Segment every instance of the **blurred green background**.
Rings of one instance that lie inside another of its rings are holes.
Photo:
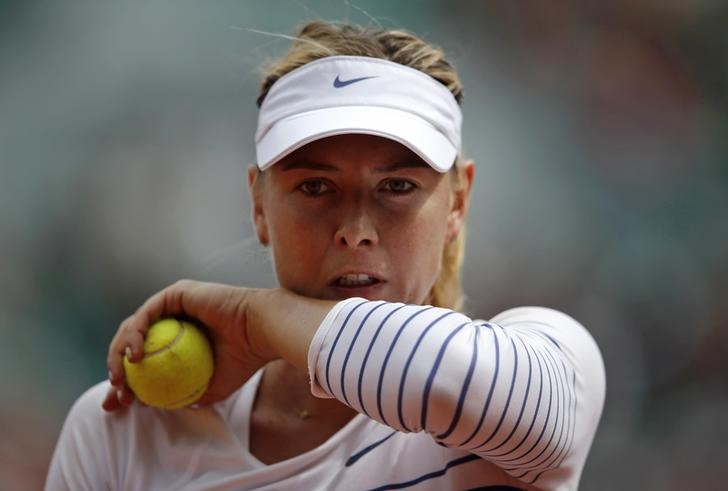
[[[279,0],[83,1],[0,1],[0,395],[0,489],[40,489],[66,411],[83,390],[106,377],[105,352],[117,325],[151,294],[182,277],[254,286],[274,285],[271,261],[252,235],[245,172],[253,157],[259,65],[286,51],[290,41],[255,31],[292,35],[302,21],[315,18],[406,28],[443,47],[459,70],[465,86],[465,155],[478,161],[465,273],[469,314],[487,318],[512,305],[537,304],[563,309],[584,323],[601,345],[607,368],[608,392],[603,419],[582,479],[582,489],[717,489],[724,486],[728,433],[728,139],[728,4],[716,0],[520,1],[332,1]]]

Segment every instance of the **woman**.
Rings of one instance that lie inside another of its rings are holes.
[[[461,306],[459,273],[474,164],[459,158],[462,90],[456,73],[440,52],[409,33],[312,22],[303,27],[289,53],[267,72],[258,101],[257,166],[249,170],[254,225],[260,242],[270,247],[281,289],[259,290],[182,280],[156,294],[120,326],[109,350],[110,383],[98,384],[78,400],[65,423],[46,483],[49,489],[368,489],[575,489],[600,416],[604,395],[604,372],[598,348],[583,327],[564,314],[546,308],[524,307],[503,312],[489,322],[475,322],[452,310]],[[135,363],[143,357],[143,336],[152,321],[175,314],[195,319],[209,329],[217,358],[214,378],[198,407],[166,412],[134,403],[120,364],[125,353]]]

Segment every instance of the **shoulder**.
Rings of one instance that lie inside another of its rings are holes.
[[[108,484],[110,478],[109,473],[110,469],[104,457],[107,443],[106,432],[102,431],[105,415],[101,405],[109,386],[108,382],[102,382],[90,388],[76,400],[69,412],[62,429],[49,469],[46,485],[46,489],[93,489],[92,482]]]
[[[70,437],[75,440],[81,437],[89,438],[85,443],[95,440],[102,436],[102,433],[98,431],[99,427],[108,415],[102,408],[102,403],[110,386],[107,380],[93,386],[84,392],[75,402],[71,408],[65,421],[62,436]]]
[[[211,435],[228,435],[230,428],[227,419],[237,393],[227,400],[215,405],[169,411],[161,410],[135,403],[129,407],[109,413],[102,409],[102,403],[111,385],[106,381],[95,385],[82,394],[73,405],[68,414],[55,450],[47,478],[46,489],[147,489],[151,487],[163,487],[164,483],[174,482],[182,471],[173,464],[184,461],[183,457],[176,460],[174,456],[199,454]],[[224,442],[235,440],[227,437]]]
[[[74,403],[69,413],[69,417],[75,414],[80,414],[87,415],[91,413],[95,413],[100,415],[104,413],[101,406],[109,388],[111,387],[109,381],[103,381],[94,385],[85,391]]]
[[[238,391],[227,399],[211,406],[185,408],[172,411],[153,408],[136,402],[125,408],[109,413],[102,408],[102,403],[110,387],[109,381],[105,381],[92,386],[77,399],[68,413],[61,436],[87,447],[101,446],[121,455],[129,451],[131,447],[148,440],[154,442],[154,438],[164,436],[168,438],[170,433],[193,430],[197,421],[213,419],[225,419],[238,396]],[[188,422],[192,429],[187,427]]]
[[[129,407],[112,412],[105,411],[102,407],[102,403],[110,387],[109,381],[103,381],[87,389],[75,402],[69,411],[63,429],[59,446],[65,440],[70,440],[74,443],[89,447],[101,445],[107,446],[112,442],[108,440],[116,435],[121,436],[128,434],[128,428],[139,415],[135,414],[143,407],[138,404],[133,404]]]

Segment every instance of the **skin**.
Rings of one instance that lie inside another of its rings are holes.
[[[277,276],[281,286],[307,297],[339,300],[354,296],[418,304],[425,300],[439,272],[442,252],[446,242],[454,238],[462,222],[462,210],[455,208],[452,175],[436,172],[407,148],[393,141],[371,135],[341,135],[313,142],[275,164],[259,184],[257,170],[251,169],[249,177],[253,199],[253,217],[259,239],[271,245]],[[369,287],[341,287],[335,281],[346,273],[367,273],[380,281]]]
[[[243,288],[184,280],[154,295],[120,326],[110,348],[108,362],[112,386],[103,404],[110,412],[131,404],[135,398],[125,383],[120,361],[126,352],[134,363],[143,357],[143,339],[149,325],[161,317],[184,314],[199,321],[210,331],[216,356],[215,373],[207,393],[200,402],[204,404],[227,398],[261,367],[266,366],[252,411],[250,445],[252,453],[265,463],[274,463],[317,447],[347,423],[355,413],[334,399],[319,399],[311,396],[307,372],[307,351],[316,328],[338,300],[354,296],[419,304],[425,303],[439,271],[444,246],[458,235],[467,214],[473,174],[473,162],[464,163],[453,172],[439,174],[400,143],[370,135],[341,135],[315,141],[295,151],[262,174],[252,167],[249,172],[255,230],[261,243],[270,245],[280,288],[269,290]],[[348,274],[365,274],[375,279],[372,284],[350,286],[338,280]]]

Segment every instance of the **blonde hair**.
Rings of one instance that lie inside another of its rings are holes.
[[[385,59],[422,71],[447,87],[458,102],[462,102],[463,92],[459,78],[454,68],[445,58],[442,50],[405,31],[397,30],[371,29],[353,25],[314,21],[302,25],[288,53],[265,68],[257,105],[261,105],[271,87],[280,77],[301,66],[318,59],[337,55],[366,56]],[[439,274],[427,298],[427,302],[436,306],[460,310],[464,301],[460,274],[464,253],[465,231],[463,226],[458,235],[447,243],[443,251]],[[459,174],[460,164],[458,160],[451,173],[455,186],[461,185]]]

